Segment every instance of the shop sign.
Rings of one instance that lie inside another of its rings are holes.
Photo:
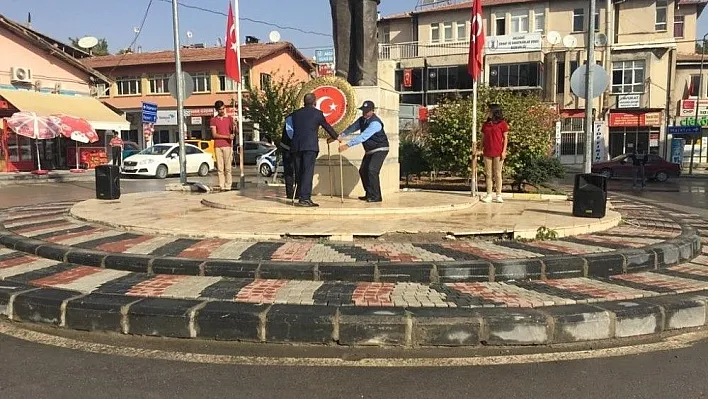
[[[325,49],[319,49],[315,50],[315,58],[316,62],[321,64],[325,63],[330,64],[335,62],[335,55],[334,48],[327,48]]]
[[[648,126],[661,126],[661,112],[637,113],[628,113],[618,112],[616,113],[610,113],[609,120],[609,125],[612,127],[625,127]]]
[[[561,157],[561,141],[562,133],[561,135],[562,125],[560,121],[557,121],[555,127],[555,147],[554,152],[557,158]]]
[[[650,134],[649,146],[652,147],[658,147],[659,145],[659,134],[658,134],[652,133],[654,134]]]
[[[185,110],[186,114],[188,111],[188,115],[192,117],[211,117],[215,115],[215,111],[214,108],[195,108],[193,109]]]
[[[698,125],[704,127],[708,127],[708,116],[703,116],[705,117],[699,117],[698,120],[698,124],[696,124],[696,118],[694,117],[687,117],[680,120],[680,126],[694,126]]]
[[[617,108],[640,108],[640,94],[631,94],[629,95],[622,95],[618,96],[617,101]]]
[[[701,134],[702,130],[700,126],[695,126],[669,126],[667,133],[673,135],[696,135]]]
[[[698,106],[699,116],[708,116],[708,99],[703,100],[703,99],[699,101],[696,99],[685,99],[681,100],[680,107],[680,116],[691,116],[696,117],[696,103],[698,102]]]
[[[163,126],[177,126],[178,122],[177,115],[177,111],[175,110],[170,111],[164,110],[157,110],[157,121],[154,125]]]
[[[671,163],[683,164],[684,152],[685,144],[686,140],[681,138],[673,138],[671,145]]]
[[[192,116],[191,119],[191,125],[200,125],[204,122],[203,121],[202,117],[198,117]]]
[[[318,76],[332,76],[335,74],[334,71],[334,64],[324,63],[326,64],[320,64],[317,66]]]
[[[604,122],[600,121],[596,121],[593,126],[594,148],[594,161],[599,162],[604,160],[605,155]]]
[[[508,53],[531,52],[541,51],[542,47],[542,35],[539,33],[532,33],[528,34],[495,36],[486,37],[486,54],[503,54]]]

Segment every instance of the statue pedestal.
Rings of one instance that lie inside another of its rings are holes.
[[[358,171],[364,156],[364,148],[360,145],[349,149],[339,156],[338,143],[329,144],[330,157],[328,157],[328,145],[325,139],[319,139],[319,153],[315,168],[315,173],[313,183],[313,195],[341,195],[340,158],[342,163],[342,169],[344,196],[349,197],[363,196],[365,193],[361,183]],[[354,87],[358,106],[366,100],[371,100],[377,105],[376,113],[383,122],[390,145],[390,149],[380,174],[381,188],[385,200],[386,194],[399,191],[400,181],[399,152],[399,96],[397,92],[388,89],[375,86]],[[332,188],[330,188],[330,172],[332,176]]]

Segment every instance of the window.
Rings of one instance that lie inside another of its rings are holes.
[[[623,62],[613,62],[612,87],[612,93],[618,94],[625,93],[643,93],[645,84],[645,61],[625,61]]]
[[[117,93],[118,96],[137,95],[141,95],[141,79],[138,77],[120,77],[116,79]]]
[[[110,96],[110,86],[104,83],[102,83],[96,85],[96,89],[97,97],[101,98]]]
[[[164,94],[169,93],[168,82],[170,77],[166,75],[156,75],[149,78],[149,94]]]
[[[380,38],[380,42],[384,44],[389,44],[391,39],[391,35],[390,26],[387,24],[382,27],[382,33]]]
[[[237,85],[233,80],[222,73],[218,76],[219,78],[219,92],[235,92],[237,89]]]
[[[272,79],[270,74],[262,73],[260,75],[260,87],[263,87],[270,84],[271,80]]]
[[[490,66],[490,72],[489,85],[493,87],[499,87],[503,88],[508,87],[540,87],[540,69],[538,63],[520,63],[518,64],[499,64]]]
[[[434,23],[436,24],[431,24],[431,43],[436,43],[440,42],[440,24]]]
[[[544,31],[545,25],[545,13],[544,15],[545,9],[543,8],[537,8],[535,9],[534,10],[534,32],[538,32],[542,33]]]
[[[570,61],[569,64],[570,68],[569,72],[566,77],[565,61],[558,61],[557,74],[557,93],[565,93],[566,81],[570,81],[570,77],[572,74],[578,67],[578,61]]]
[[[186,155],[191,155],[202,154],[202,150],[201,152],[198,148],[191,146],[186,146],[185,151]]]
[[[505,15],[503,16],[497,16],[495,19],[495,34],[498,36],[506,35],[506,19]]]
[[[207,73],[194,73],[193,75],[194,89],[194,93],[207,93],[211,92],[210,75]]]
[[[457,34],[456,40],[459,41],[465,41],[469,39],[468,35],[467,34],[467,29],[466,22],[464,21],[459,21],[457,22],[456,23],[456,36]]]
[[[684,22],[685,17],[683,16],[675,16],[674,19],[674,37],[677,38],[683,38],[684,36],[684,28],[685,20]]]
[[[595,19],[594,24],[595,22],[595,31],[598,32],[600,31],[600,12],[598,11],[596,11],[594,18]]]
[[[691,75],[690,78],[690,82],[688,88],[688,96],[691,97],[697,97],[700,91],[701,86],[700,75]]]
[[[584,31],[584,16],[585,10],[581,8],[577,9],[574,9],[573,14],[573,32],[580,32]]]
[[[443,33],[444,41],[448,42],[449,41],[453,41],[453,26],[452,22],[446,22],[442,24],[443,28]]]
[[[524,10],[517,11],[513,11],[511,14],[511,34],[522,33],[528,33],[529,29],[529,20],[528,11]]]
[[[667,0],[656,0],[655,6],[656,10],[655,25],[655,31],[667,31]]]

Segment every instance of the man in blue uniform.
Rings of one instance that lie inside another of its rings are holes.
[[[315,207],[319,205],[311,201],[312,183],[316,159],[319,151],[318,131],[321,126],[330,136],[332,140],[337,140],[338,136],[332,127],[326,120],[323,112],[316,108],[316,98],[314,94],[309,93],[304,96],[304,107],[293,112],[289,117],[292,128],[292,141],[290,151],[294,161],[295,169],[295,176],[298,186],[299,202],[295,205],[305,207]]]
[[[359,169],[359,173],[366,195],[358,198],[370,202],[382,202],[382,198],[379,175],[385,159],[389,150],[389,143],[385,133],[383,123],[375,113],[375,104],[371,101],[366,100],[360,108],[363,115],[343,132],[340,137],[339,141],[343,143],[343,137],[358,131],[362,132],[345,144],[340,144],[339,151],[341,152],[351,147],[362,144],[366,153]]]

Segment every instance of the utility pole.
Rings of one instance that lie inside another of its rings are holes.
[[[705,58],[706,48],[706,40],[708,37],[708,32],[703,36],[701,44],[702,44],[701,50],[702,48],[701,62],[699,70],[699,80],[697,98],[695,106],[695,119],[694,123],[699,129],[697,137],[702,137],[702,128],[699,122],[699,109],[703,87],[703,69]],[[689,168],[689,175],[692,175],[694,162],[694,157],[696,137],[695,135],[692,139],[691,152]]]
[[[596,0],[589,0],[588,31],[586,37],[586,47],[587,57],[586,66],[587,70],[586,74],[585,119],[585,130],[586,136],[584,173],[590,173],[593,159],[593,144],[594,140],[593,129],[593,95],[592,91],[593,85],[593,77],[592,68],[595,64],[595,20]]]
[[[175,72],[176,78],[177,108],[178,129],[179,141],[179,153],[180,175],[180,184],[187,185],[186,166],[185,129],[184,122],[185,124],[183,103],[184,95],[184,82],[181,64],[179,29],[178,4],[178,0],[172,0],[173,28],[173,33],[175,57]]]

